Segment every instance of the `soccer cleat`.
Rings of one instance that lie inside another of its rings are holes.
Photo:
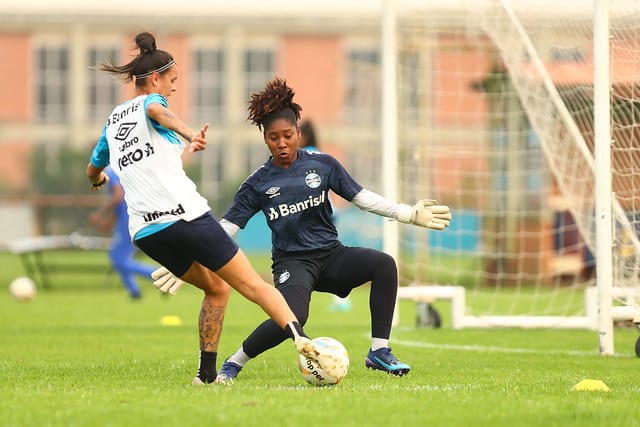
[[[230,362],[227,358],[224,362],[215,380],[215,383],[231,385],[243,367],[233,362]]]
[[[340,354],[328,347],[316,344],[313,340],[305,337],[300,337],[295,343],[296,351],[306,357],[315,360],[321,369],[323,369],[330,377],[340,377],[345,375],[342,373],[344,364]]]
[[[391,352],[391,348],[385,347],[375,351],[371,350],[369,351],[365,361],[365,367],[375,370],[381,370],[397,376],[402,376],[409,373],[410,369],[410,366],[399,361]]]

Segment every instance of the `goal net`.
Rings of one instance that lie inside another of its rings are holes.
[[[399,266],[402,284],[414,286],[438,284],[465,288],[463,318],[457,320],[457,327],[488,327],[495,326],[596,328],[595,252],[596,244],[594,132],[594,45],[593,2],[565,0],[518,1],[494,1],[460,2],[460,9],[397,10],[398,105],[400,200],[435,198],[453,208],[452,226],[442,233],[401,226],[400,231]],[[640,297],[638,274],[640,249],[640,10],[632,0],[611,0],[609,13],[610,49],[612,203],[613,229],[613,320],[626,321],[637,314],[636,297]]]

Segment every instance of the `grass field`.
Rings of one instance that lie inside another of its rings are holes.
[[[307,332],[314,336],[327,335],[341,340],[349,350],[352,364],[348,376],[336,387],[317,388],[307,385],[296,370],[296,354],[290,341],[252,361],[232,387],[220,386],[190,387],[197,365],[197,319],[201,294],[187,286],[176,297],[161,297],[149,282],[140,282],[145,288],[143,301],[129,301],[124,290],[101,274],[55,278],[54,287],[26,303],[15,302],[6,290],[9,280],[23,271],[16,257],[0,253],[0,320],[0,426],[347,426],[631,426],[640,425],[639,380],[640,361],[632,350],[639,333],[633,328],[615,330],[616,357],[599,357],[595,331],[493,329],[489,330],[451,330],[446,314],[442,329],[418,329],[414,327],[415,307],[409,300],[400,303],[400,324],[392,334],[393,353],[413,366],[410,375],[400,378],[366,370],[363,362],[369,343],[368,288],[354,291],[352,312],[330,312],[328,295],[315,294]],[[235,351],[246,334],[264,317],[260,310],[233,293],[220,346],[220,359]],[[602,379],[611,392],[572,391],[572,387],[582,379]],[[178,315],[183,321],[182,326],[162,326],[159,319],[166,315]],[[263,268],[269,264],[256,261]],[[73,281],[77,286],[64,286]]]

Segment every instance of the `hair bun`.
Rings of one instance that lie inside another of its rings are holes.
[[[142,32],[137,35],[135,40],[136,44],[139,48],[141,53],[150,53],[154,52],[157,48],[155,38],[151,33],[147,32]]]

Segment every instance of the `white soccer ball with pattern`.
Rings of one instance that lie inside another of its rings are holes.
[[[20,301],[24,301],[29,300],[35,297],[36,293],[36,285],[33,280],[28,277],[17,277],[11,281],[9,287],[9,291],[13,297]]]
[[[333,367],[334,375],[329,375],[326,371],[321,368],[315,360],[308,358],[303,355],[299,355],[298,362],[298,367],[303,378],[309,383],[316,386],[331,385],[338,384],[347,374],[349,367],[349,357],[346,348],[338,341],[329,337],[318,337],[313,339],[314,343],[318,346],[333,353]]]

